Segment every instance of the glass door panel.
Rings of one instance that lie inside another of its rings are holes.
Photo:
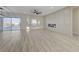
[[[20,30],[20,18],[12,18],[12,30]]]
[[[0,18],[0,31],[3,31],[3,18]]]
[[[3,18],[3,31],[6,30],[11,31],[11,18]]]

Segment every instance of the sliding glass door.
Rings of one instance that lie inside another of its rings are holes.
[[[3,18],[3,31],[9,31],[20,30],[20,18]]]
[[[11,31],[11,20],[12,22],[11,18],[3,18],[3,31],[4,31],[6,30]]]

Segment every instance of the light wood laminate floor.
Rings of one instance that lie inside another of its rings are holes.
[[[79,51],[79,36],[76,36],[70,37],[59,33],[51,32],[47,30],[31,30],[30,32],[24,31],[19,32],[21,31],[11,31],[13,32],[9,31],[0,32],[0,52],[72,52],[73,51],[74,52]]]

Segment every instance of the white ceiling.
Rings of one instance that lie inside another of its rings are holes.
[[[33,15],[32,11],[35,9],[36,9],[42,12],[41,16],[43,16],[57,11],[61,9],[67,7],[65,6],[7,6],[8,9],[13,13],[19,13],[24,14]]]

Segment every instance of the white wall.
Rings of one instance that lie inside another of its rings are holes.
[[[65,34],[70,35],[72,35],[72,8],[66,7],[68,8],[65,8],[61,10],[46,16],[45,15],[46,24],[46,28],[52,31],[54,31]],[[50,27],[48,27],[48,24],[56,24],[56,29],[54,30]]]
[[[73,10],[73,32],[74,34],[78,34],[79,36],[79,7],[75,8]]]

